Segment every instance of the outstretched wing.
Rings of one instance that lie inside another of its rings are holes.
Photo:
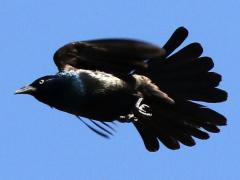
[[[164,58],[149,62],[149,70],[144,72],[143,74],[150,78],[155,84],[159,86],[162,91],[168,94],[171,98],[180,99],[199,101],[215,103],[225,101],[227,98],[227,93],[223,90],[217,88],[221,80],[221,75],[215,72],[211,71],[214,66],[213,60],[209,57],[205,56],[201,56],[203,52],[202,46],[198,43],[192,43],[175,52],[174,51],[181,45],[188,35],[188,30],[180,26],[173,34],[167,42],[163,47],[167,51]]]
[[[54,61],[60,72],[68,67],[72,67],[77,69],[81,69],[98,70],[107,72],[112,73],[127,73],[134,69],[139,69],[146,68],[147,64],[145,60],[148,60],[154,58],[160,58],[165,55],[165,50],[155,45],[148,43],[136,40],[124,39],[101,39],[103,40],[98,40],[82,41],[74,42],[67,44],[56,51],[54,55]]]
[[[208,139],[209,135],[208,132],[217,133],[220,131],[219,126],[223,126],[227,124],[227,120],[224,116],[213,110],[193,101],[198,101],[214,103],[226,101],[227,97],[227,92],[218,88],[217,88],[221,80],[221,75],[211,71],[214,66],[212,59],[210,57],[202,56],[203,50],[199,43],[192,43],[184,47],[178,51],[175,51],[184,41],[188,35],[188,30],[180,26],[173,34],[163,47],[166,51],[165,56],[160,59],[156,59],[153,61],[149,61],[148,71],[144,71],[140,72],[151,79],[160,89],[176,102],[173,104],[165,104],[159,101],[149,102],[153,116],[147,120],[140,117],[138,121],[134,122],[135,126],[142,138],[146,147],[150,151],[157,151],[159,148],[159,140],[167,147],[171,149],[180,149],[180,143],[189,146],[195,145],[194,138],[203,139]]]

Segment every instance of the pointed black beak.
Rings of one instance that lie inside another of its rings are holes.
[[[31,86],[32,85],[28,85],[26,86],[25,86],[15,91],[15,94],[33,94],[36,90],[36,88]]]

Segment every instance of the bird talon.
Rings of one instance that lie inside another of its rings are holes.
[[[151,117],[152,115],[152,113],[150,113],[146,110],[150,108],[150,106],[146,104],[140,104],[142,103],[144,99],[143,98],[139,98],[135,105],[136,109],[138,114],[141,115],[145,117],[148,116],[146,117]]]
[[[146,113],[147,111],[145,110],[149,108],[149,106],[145,104],[141,104],[143,105],[140,105],[139,110]]]
[[[150,117],[152,116],[152,113],[148,113],[145,111],[139,111],[140,114],[145,116]]]
[[[132,113],[124,116],[120,116],[119,119],[120,122],[127,122],[138,121],[137,117],[134,117],[136,116]]]

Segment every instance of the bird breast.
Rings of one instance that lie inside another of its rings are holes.
[[[71,87],[68,93],[64,93],[63,95],[68,102],[66,106],[59,106],[58,110],[59,109],[73,114],[82,116],[94,119],[109,119],[116,118],[129,112],[133,106],[135,102],[135,98],[133,95],[133,91],[131,90],[126,82],[115,76],[110,74],[98,71],[82,70],[78,70],[76,71],[70,71],[61,73],[61,75],[71,81]]]

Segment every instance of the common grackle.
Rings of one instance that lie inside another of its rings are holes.
[[[196,103],[196,101],[215,103],[227,100],[227,93],[220,89],[216,88],[219,84],[222,76],[214,72],[208,72],[213,68],[214,64],[210,57],[202,56],[203,49],[199,43],[191,43],[175,53],[172,53],[181,45],[188,35],[188,31],[183,27],[179,27],[172,35],[165,45],[161,48],[155,45],[141,41],[128,39],[108,39],[81,41],[70,43],[58,49],[54,55],[54,61],[59,71],[56,75],[51,75],[42,77],[36,80],[31,84],[16,91],[16,94],[30,94],[40,101],[59,110],[67,112],[76,116],[93,131],[104,137],[109,137],[112,133],[114,129],[108,123],[118,121],[124,123],[133,123],[142,138],[147,150],[152,151],[158,151],[160,141],[169,149],[179,149],[181,143],[187,146],[191,146],[196,145],[193,137],[201,139],[209,139],[208,132],[216,133],[220,131],[218,126],[226,125],[226,118],[222,115],[200,104]],[[91,126],[80,118],[85,116],[94,124]]]

